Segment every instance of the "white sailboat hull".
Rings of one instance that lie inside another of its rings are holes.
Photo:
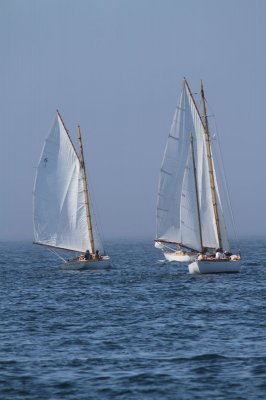
[[[102,258],[100,259],[95,259],[83,261],[77,260],[78,259],[70,260],[61,266],[65,269],[71,270],[92,269],[101,269],[106,268],[111,266],[111,260],[109,256],[102,256]]]
[[[164,256],[167,261],[172,262],[182,262],[187,263],[193,260],[193,257],[187,254],[179,254],[175,252],[164,252]]]
[[[230,261],[232,260],[225,261],[221,260],[195,260],[195,261],[188,265],[189,272],[190,274],[194,274],[196,273],[201,274],[222,273],[236,273],[240,271],[241,267],[241,262],[240,260]]]

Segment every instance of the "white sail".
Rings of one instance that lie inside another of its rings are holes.
[[[191,112],[188,112],[188,118],[191,116],[193,123],[193,137],[195,134],[195,155],[197,170],[198,193],[201,223],[202,239],[202,243],[204,247],[216,248],[219,247],[219,241],[216,223],[213,206],[211,186],[206,144],[204,127],[197,108],[188,88],[187,84],[185,84],[186,96],[188,103],[188,108]]]
[[[186,134],[185,92],[183,91],[175,113],[164,153],[163,161],[160,172],[157,201],[156,226],[157,232],[156,237],[165,241],[181,243],[180,220],[180,207],[182,184],[187,159],[189,144],[189,138]]]
[[[58,114],[57,115],[51,130],[45,142],[37,169],[34,190],[34,225],[35,241],[40,244],[82,252],[84,252],[88,249],[91,251],[87,218],[81,164],[68,134]],[[100,250],[101,243],[96,243],[95,248]]]
[[[188,243],[194,244],[193,250],[199,249],[200,238],[191,240],[189,232],[182,231],[182,225],[180,208],[182,205],[182,187],[186,172],[186,163],[188,159],[190,136],[193,135],[194,152],[196,171],[196,175],[198,194],[198,203],[201,225],[202,247],[215,248],[219,247],[219,240],[214,211],[210,175],[209,164],[207,154],[207,147],[204,127],[200,115],[186,81],[185,80],[183,89],[168,138],[162,164],[159,183],[157,202],[157,239],[165,241],[178,243],[187,246]],[[223,224],[221,227],[221,240],[226,249],[228,242],[226,232]],[[218,207],[218,214],[222,217],[222,209],[217,182],[216,183],[216,188]],[[194,215],[192,211],[190,218]]]
[[[192,144],[191,144],[187,162],[185,169],[184,177],[182,187],[181,198],[180,211],[181,233],[181,243],[188,248],[200,251],[202,250],[201,236],[200,229],[200,220],[198,204],[196,181],[194,163],[193,158],[194,160],[193,148]]]
[[[230,247],[229,243],[227,230],[226,227],[225,220],[222,207],[222,204],[218,187],[216,175],[215,170],[214,171],[215,184],[217,203],[217,209],[219,217],[220,226],[221,246],[224,250],[225,251],[230,251]]]

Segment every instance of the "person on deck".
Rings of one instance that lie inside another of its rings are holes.
[[[223,259],[223,255],[221,251],[221,249],[217,249],[215,255],[216,260],[218,260]]]
[[[230,258],[232,255],[232,253],[228,251],[224,251],[223,256],[224,259],[229,260],[230,260]]]
[[[95,255],[95,259],[99,259],[98,260],[100,259],[99,250],[96,250]]]
[[[208,259],[207,258],[204,252],[200,252],[198,255],[197,259],[200,261],[204,260]]]
[[[84,259],[86,260],[90,260],[91,259],[91,255],[89,250],[86,250],[85,254],[84,255]]]

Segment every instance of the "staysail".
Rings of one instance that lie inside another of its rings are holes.
[[[215,248],[220,247],[219,237],[214,212],[211,183],[205,132],[204,127],[198,109],[186,80],[184,80],[183,90],[175,113],[166,146],[160,173],[157,201],[157,239],[164,242],[175,243],[200,251],[201,247]],[[218,213],[221,220],[220,234],[223,247],[226,251],[228,247],[227,236],[223,221],[223,215],[219,192],[215,176],[215,170],[213,165]],[[193,155],[195,162],[195,170],[196,178],[199,216],[197,215],[195,204],[196,195],[193,189],[192,168],[188,175],[188,164],[191,157],[191,136],[193,141]],[[188,213],[183,201],[193,206],[193,210]],[[190,220],[189,225],[185,224],[183,214]],[[184,181],[186,186],[190,185],[190,191],[184,188]],[[199,230],[198,223],[199,219],[201,225]],[[184,201],[184,190],[186,191]],[[194,223],[191,222],[194,217]]]
[[[194,153],[193,138],[191,134],[191,141],[189,150],[188,155],[188,159],[186,164],[182,186],[180,208],[180,221],[181,225],[180,229],[181,233],[181,242],[185,247],[196,250],[201,251],[202,247],[202,241],[201,228],[199,208],[199,204],[197,183],[195,173],[195,158]]]
[[[81,252],[91,249],[87,219],[84,189],[82,175],[82,166],[76,151],[67,132],[59,113],[56,116],[51,130],[45,142],[37,169],[34,188],[34,214],[33,218],[34,226],[35,242],[39,244]],[[96,234],[96,239],[95,248],[102,252],[102,245]]]

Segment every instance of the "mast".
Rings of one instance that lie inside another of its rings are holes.
[[[87,220],[89,231],[89,237],[92,254],[95,254],[94,242],[92,225],[91,214],[90,209],[88,192],[87,187],[87,182],[85,166],[83,152],[83,148],[81,135],[80,126],[78,126],[78,137],[80,148],[80,163],[82,170],[83,186],[85,198],[85,202],[87,215]]]
[[[201,116],[196,103],[192,94],[191,90],[187,81],[185,77],[184,80],[185,85],[187,88],[193,103],[196,110],[200,119],[201,119]]]
[[[194,180],[196,196],[197,210],[199,227],[200,239],[201,250],[203,250],[202,237],[202,231],[200,214],[199,201],[198,193],[198,189],[196,173],[195,157],[194,152],[193,136],[191,132],[190,135],[190,139],[192,155],[193,170],[194,176]]]
[[[56,110],[58,116],[64,128],[70,142],[75,153],[78,159],[79,157],[76,150],[71,138],[68,131],[66,127],[63,119],[59,111],[60,110]]]
[[[208,121],[207,117],[205,100],[202,79],[201,82],[201,98],[203,114],[203,122],[205,137],[205,141],[207,149],[207,154],[209,169],[210,182],[211,186],[212,199],[213,207],[215,218],[218,237],[219,247],[222,247],[221,233],[220,226],[219,216],[217,206],[217,199],[215,187],[215,182],[213,168],[213,163],[211,151],[211,147],[209,135]]]

